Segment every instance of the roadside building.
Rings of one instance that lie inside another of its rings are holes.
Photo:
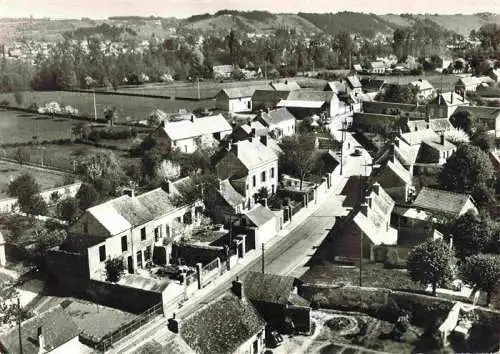
[[[294,116],[289,112],[287,108],[279,108],[272,110],[268,110],[260,112],[254,120],[259,122],[263,124],[275,138],[279,140],[284,137],[294,135],[296,131],[296,120]]]
[[[316,115],[320,115],[325,112],[329,117],[333,117],[344,112],[343,111],[338,97],[333,91],[305,91],[301,90],[299,91],[291,91],[285,100],[281,100],[277,105],[277,107],[286,108],[298,119],[302,119]]]
[[[252,97],[257,89],[264,89],[269,87],[267,86],[258,87],[246,86],[241,87],[227,88],[220,90],[216,97],[216,108],[225,111],[232,113],[246,112],[250,112],[253,110],[252,101]]]
[[[252,107],[254,111],[272,109],[282,100],[286,99],[290,91],[277,91],[273,89],[256,89],[252,97]]]

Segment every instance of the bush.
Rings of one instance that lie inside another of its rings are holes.
[[[110,282],[118,282],[121,278],[125,271],[123,259],[122,257],[119,257],[115,258],[106,260],[105,264],[106,276],[106,280]]]

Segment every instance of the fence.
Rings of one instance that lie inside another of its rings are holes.
[[[292,215],[294,215],[301,210],[304,206],[304,202],[295,202],[291,208]]]
[[[74,163],[67,160],[61,159],[55,159],[48,157],[44,156],[43,159],[41,157],[34,155],[25,155],[26,161],[22,161],[22,164],[37,167],[53,169],[53,170],[70,173],[74,173]],[[13,163],[19,163],[19,161],[15,150],[0,150],[0,158]]]
[[[163,303],[159,303],[145,311],[133,320],[121,326],[116,330],[110,334],[103,337],[103,338],[97,346],[97,350],[105,351],[108,349],[115,343],[139,328],[148,323],[159,315],[163,315]]]

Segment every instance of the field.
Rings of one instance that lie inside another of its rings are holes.
[[[56,185],[62,183],[65,177],[61,174],[41,170],[27,166],[21,166],[17,164],[0,161],[0,198],[8,198],[7,190],[8,186],[11,180],[24,173],[30,173],[36,180],[40,186],[40,190],[44,190],[52,188]]]
[[[458,81],[458,77],[454,75],[446,75],[434,74],[426,75],[424,74],[420,76],[411,76],[407,75],[401,76],[394,76],[390,75],[384,76],[376,76],[376,77],[384,80],[388,83],[392,83],[407,84],[413,81],[415,81],[421,78],[429,81],[433,85],[436,90],[438,90],[442,88],[443,92],[450,91],[454,90],[455,83]]]
[[[29,146],[23,147],[29,151],[30,158],[30,162],[39,164],[43,160],[46,165],[69,171],[73,170],[74,161],[78,161],[87,155],[92,153],[103,152],[107,154],[111,153],[115,154],[118,159],[123,166],[136,162],[138,159],[129,158],[126,152],[112,151],[106,149],[82,144],[60,145],[48,145],[36,146]],[[0,156],[11,156],[17,148],[13,147],[0,150]]]
[[[27,142],[32,141],[34,137],[38,137],[38,141],[62,139],[67,139],[72,137],[72,128],[79,123],[79,121],[70,119],[60,118],[51,119],[50,117],[8,110],[0,110],[0,144],[16,143],[21,142]]]
[[[157,108],[170,113],[178,112],[180,109],[213,108],[215,103],[213,100],[199,101],[184,101],[159,98],[135,97],[120,95],[97,94],[96,97],[97,117],[102,118],[105,107],[117,107],[119,116],[118,121],[126,121],[128,116],[132,120],[142,120],[146,119],[152,110]],[[62,106],[69,105],[79,110],[80,115],[94,117],[93,94],[88,92],[44,91],[30,92],[23,92],[24,100],[24,106],[28,106],[32,103],[35,102],[42,106],[49,102],[56,101]],[[0,101],[7,98],[13,106],[16,102],[13,94],[0,94]]]

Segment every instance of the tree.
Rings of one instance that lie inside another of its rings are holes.
[[[21,211],[29,215],[42,215],[47,213],[47,205],[43,199],[39,196],[40,187],[34,178],[30,174],[26,173],[21,175],[11,182],[9,184],[8,189],[8,193],[10,196],[18,198],[18,205]]]
[[[180,176],[181,171],[181,167],[177,164],[169,160],[164,159],[158,166],[156,171],[156,175],[163,180],[175,180],[179,178]]]
[[[79,209],[85,210],[97,204],[100,199],[100,195],[96,189],[92,184],[87,183],[83,183],[77,193],[76,198],[78,202]]]
[[[153,150],[148,150],[150,151],[145,152],[141,160],[141,167],[143,176],[150,179],[154,179],[157,175],[158,169],[162,161],[162,157],[158,152]]]
[[[103,178],[113,183],[113,185],[118,185],[123,181],[124,173],[115,155],[110,152],[99,152],[88,156],[80,162],[77,172],[85,182],[94,183],[99,179]]]
[[[303,182],[305,178],[313,169],[315,161],[313,157],[315,150],[314,143],[314,139],[306,135],[295,135],[284,138],[280,146],[282,150],[288,152],[280,156],[280,170],[297,176],[300,180],[300,188],[302,191]]]
[[[472,144],[478,147],[482,150],[487,153],[493,149],[495,145],[495,138],[494,134],[490,134],[485,127],[481,126],[476,129],[476,131],[472,134],[471,139]]]
[[[78,201],[77,199],[72,197],[68,197],[60,201],[57,205],[57,214],[59,219],[66,221],[70,223],[74,221],[78,212]]]
[[[487,303],[489,306],[491,294],[500,283],[500,255],[482,254],[478,254],[476,255],[472,255],[466,258],[459,266],[459,273],[462,280],[467,284],[475,288],[487,292]]]
[[[91,132],[90,124],[83,122],[78,124],[72,128],[72,133],[74,136],[83,140],[87,138]]]
[[[35,229],[36,238],[35,243],[35,247],[31,252],[32,261],[40,267],[44,267],[44,260],[48,250],[54,247],[59,246],[63,242],[66,237],[66,231],[63,229],[54,229],[50,230],[46,228],[43,228],[40,230]]]
[[[167,114],[163,111],[158,109],[154,109],[150,114],[148,118],[148,125],[151,127],[158,127],[161,123],[167,119]]]
[[[119,117],[117,107],[113,106],[114,107],[106,107],[104,110],[104,117],[107,122],[108,122],[112,127],[114,123],[118,118]]]
[[[450,231],[453,236],[453,243],[457,257],[462,259],[468,256],[482,252],[488,245],[492,237],[493,232],[491,224],[486,220],[481,220],[478,215],[471,211],[470,211],[462,215],[453,222],[450,228]]]
[[[474,123],[470,113],[467,111],[460,111],[451,116],[450,121],[455,128],[457,128],[461,129],[466,132],[469,136],[472,134]]]
[[[14,159],[21,165],[23,165],[25,163],[30,161],[30,153],[27,148],[22,147],[20,147],[15,150]]]
[[[483,184],[489,187],[492,186],[495,176],[494,168],[487,154],[476,146],[463,144],[458,147],[456,152],[448,159],[438,177],[441,186],[445,189],[453,192],[462,193],[471,193],[475,185]]]
[[[210,204],[213,190],[217,187],[218,181],[216,176],[207,172],[206,174],[194,175],[184,182],[177,185],[178,193],[171,196],[171,201],[174,206],[179,207],[193,204],[194,203],[199,200],[203,200]]]
[[[117,257],[115,258],[110,258],[106,260],[105,265],[106,277],[106,281],[113,282],[115,283],[119,281],[123,275],[125,271],[123,258],[121,257]]]
[[[395,102],[400,103],[413,104],[417,103],[418,90],[415,86],[411,85],[406,85],[390,84],[385,89],[380,95],[381,100],[387,102]]]
[[[17,106],[22,106],[22,105],[24,102],[24,97],[22,93],[23,92],[17,91],[14,94],[14,96]]]
[[[443,285],[452,278],[452,270],[450,265],[451,255],[449,248],[443,241],[430,239],[414,247],[408,254],[407,262],[408,274],[413,281],[418,281],[424,285],[431,284],[432,286],[432,295],[436,296],[436,288]]]

